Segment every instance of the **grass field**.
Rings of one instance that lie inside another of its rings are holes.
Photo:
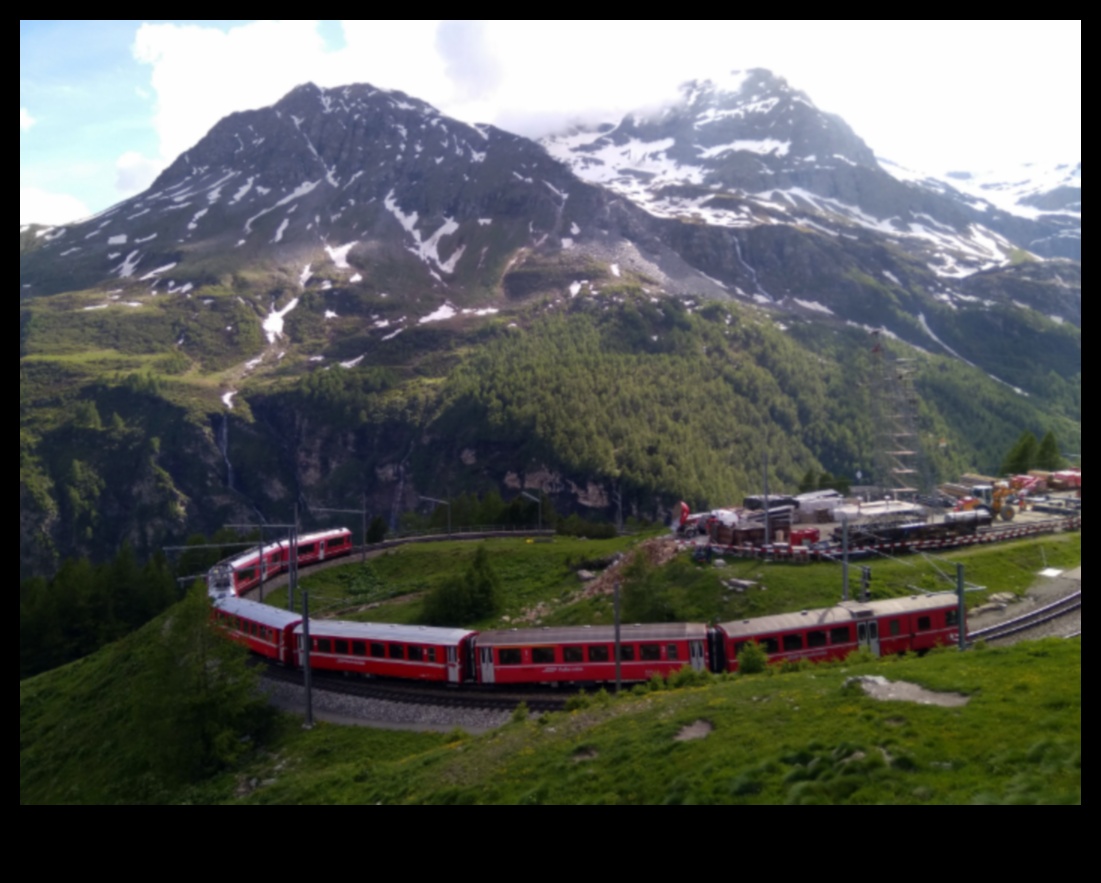
[[[242,776],[266,784],[243,796],[222,793],[229,802],[387,804],[876,804],[1081,804],[1081,641],[1049,640],[1011,648],[816,667],[813,671],[727,678],[711,686],[594,699],[587,708],[516,722],[481,737],[375,734],[323,725],[309,734],[288,728],[280,745]],[[968,704],[957,708],[874,700],[846,682],[852,675],[878,675],[968,695]],[[703,738],[679,741],[693,730]]]

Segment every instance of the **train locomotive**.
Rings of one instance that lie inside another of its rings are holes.
[[[359,675],[454,684],[596,684],[616,680],[615,635],[611,625],[474,631],[469,629],[330,620],[310,618],[308,649],[302,615],[237,596],[286,568],[290,555],[286,540],[234,558],[211,569],[212,617],[225,634],[256,654],[289,667],[303,667],[307,651],[312,669]],[[955,595],[943,594],[861,602],[842,602],[832,607],[708,625],[700,623],[629,624],[621,627],[619,669],[623,682],[639,682],[670,675],[684,667],[715,672],[737,671],[739,653],[746,643],[755,642],[765,650],[770,662],[840,659],[862,647],[875,655],[925,650],[957,641],[961,623]],[[352,552],[350,533],[344,529],[299,537],[300,561],[319,561]]]

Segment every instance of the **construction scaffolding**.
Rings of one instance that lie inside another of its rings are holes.
[[[912,500],[919,495],[929,493],[932,483],[929,466],[918,431],[918,398],[913,381],[917,368],[915,359],[893,358],[882,344],[878,332],[873,332],[871,393],[878,434],[876,449],[875,478],[885,493],[898,500]]]

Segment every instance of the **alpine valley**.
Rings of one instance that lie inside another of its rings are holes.
[[[140,553],[242,520],[286,522],[296,505],[310,519],[322,508],[366,509],[396,525],[427,496],[544,494],[559,512],[661,518],[679,498],[694,508],[729,503],[758,490],[765,452],[773,488],[792,490],[811,469],[873,481],[882,405],[875,380],[901,361],[913,375],[916,420],[934,474],[993,469],[1022,430],[1053,431],[1067,448],[1080,451],[1081,331],[1081,165],[1023,171],[1007,178],[960,172],[933,178],[882,162],[849,126],[767,71],[752,69],[720,82],[688,82],[676,105],[534,140],[449,119],[418,99],[361,85],[332,89],[301,85],[272,107],[230,115],[162,173],[148,190],[78,224],[20,229],[20,575],[50,575],[66,555],[105,559],[127,541]]]

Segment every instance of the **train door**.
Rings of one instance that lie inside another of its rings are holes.
[[[877,658],[880,654],[880,644],[878,632],[878,622],[874,620],[869,620],[868,622],[857,622],[857,629],[858,645],[862,648],[870,650]]]
[[[495,683],[495,679],[493,661],[493,647],[483,647],[478,649],[481,655],[481,683]]]
[[[691,640],[689,643],[689,652],[690,664],[692,668],[697,671],[702,671],[706,668],[704,646],[703,641],[697,640]]]
[[[461,679],[461,675],[458,648],[450,645],[447,649],[447,679],[449,683],[459,683]]]

